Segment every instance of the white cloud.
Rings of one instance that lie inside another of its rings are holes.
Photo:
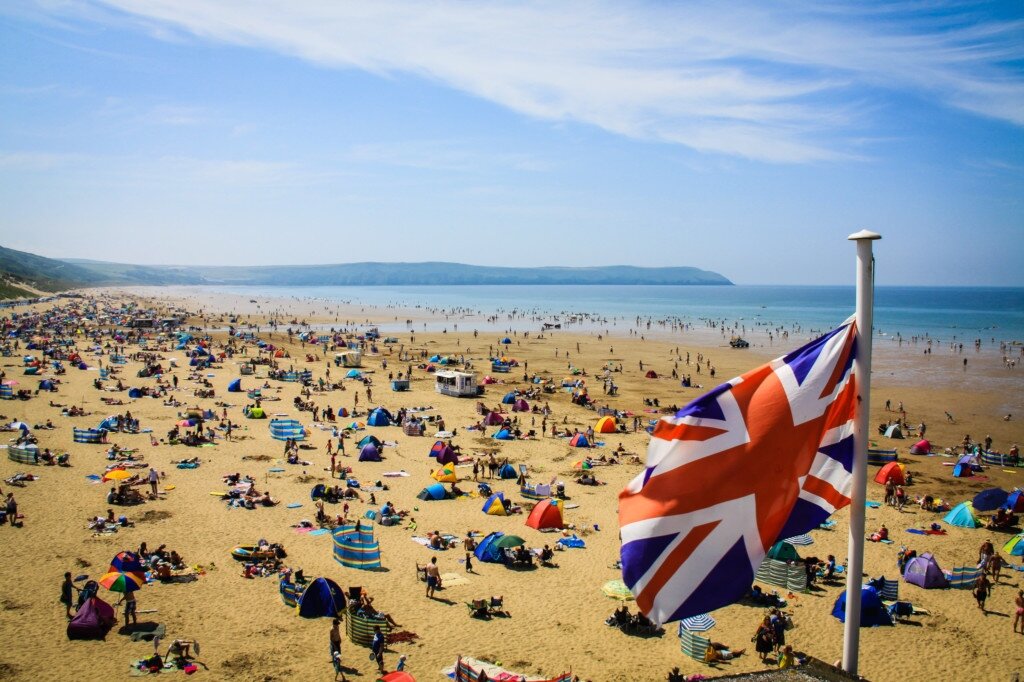
[[[701,151],[779,162],[803,162],[851,156],[848,137],[863,139],[867,101],[880,90],[915,93],[945,105],[1024,126],[1024,79],[1013,61],[1024,58],[1023,21],[980,21],[966,9],[932,3],[874,7],[828,2],[739,3],[537,2],[482,2],[378,0],[359,4],[332,0],[95,0],[70,13],[62,3],[48,9],[95,19],[97,8],[108,7],[118,25],[133,17],[146,32],[161,27],[210,40],[276,51],[330,67],[359,69],[383,75],[409,72],[539,119],[580,122],[634,138],[677,143]]]

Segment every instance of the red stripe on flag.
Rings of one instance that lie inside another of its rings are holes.
[[[850,499],[838,491],[828,482],[822,479],[812,476],[808,476],[805,480],[802,489],[807,492],[823,499],[836,509],[842,508],[850,503]]]
[[[651,613],[654,598],[675,574],[680,566],[718,525],[721,521],[715,521],[710,523],[694,527],[677,547],[666,557],[662,561],[660,566],[641,594],[637,596],[637,604],[644,613]]]

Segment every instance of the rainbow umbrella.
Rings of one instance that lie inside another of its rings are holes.
[[[103,481],[118,480],[123,480],[131,478],[132,474],[123,469],[112,469],[104,474],[102,478]]]
[[[145,581],[143,577],[136,573],[130,572],[113,571],[105,574],[98,580],[99,584],[112,591],[126,593],[135,591],[141,588]]]
[[[109,571],[112,572],[128,572],[140,574],[144,574],[145,570],[141,563],[140,558],[137,554],[129,551],[122,551],[115,556],[111,561]]]

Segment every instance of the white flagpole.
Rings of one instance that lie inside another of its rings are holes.
[[[853,366],[857,392],[857,406],[854,424],[854,449],[846,590],[846,607],[842,666],[845,671],[857,675],[858,663],[863,555],[865,536],[865,513],[871,360],[872,344],[874,265],[872,251],[872,242],[882,237],[865,229],[847,237],[857,244],[856,317],[856,355]]]

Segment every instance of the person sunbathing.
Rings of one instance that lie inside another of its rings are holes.
[[[720,661],[730,660],[743,654],[746,649],[730,650],[726,645],[715,642],[711,642],[708,647],[705,654],[704,662],[710,664]]]
[[[873,542],[880,542],[888,539],[888,531],[887,527],[883,524],[879,529],[879,530],[872,534],[868,539]]]
[[[359,611],[365,616],[373,618],[384,619],[394,627],[400,627],[390,614],[380,611],[373,606],[374,598],[369,596],[365,591],[360,595]]]

